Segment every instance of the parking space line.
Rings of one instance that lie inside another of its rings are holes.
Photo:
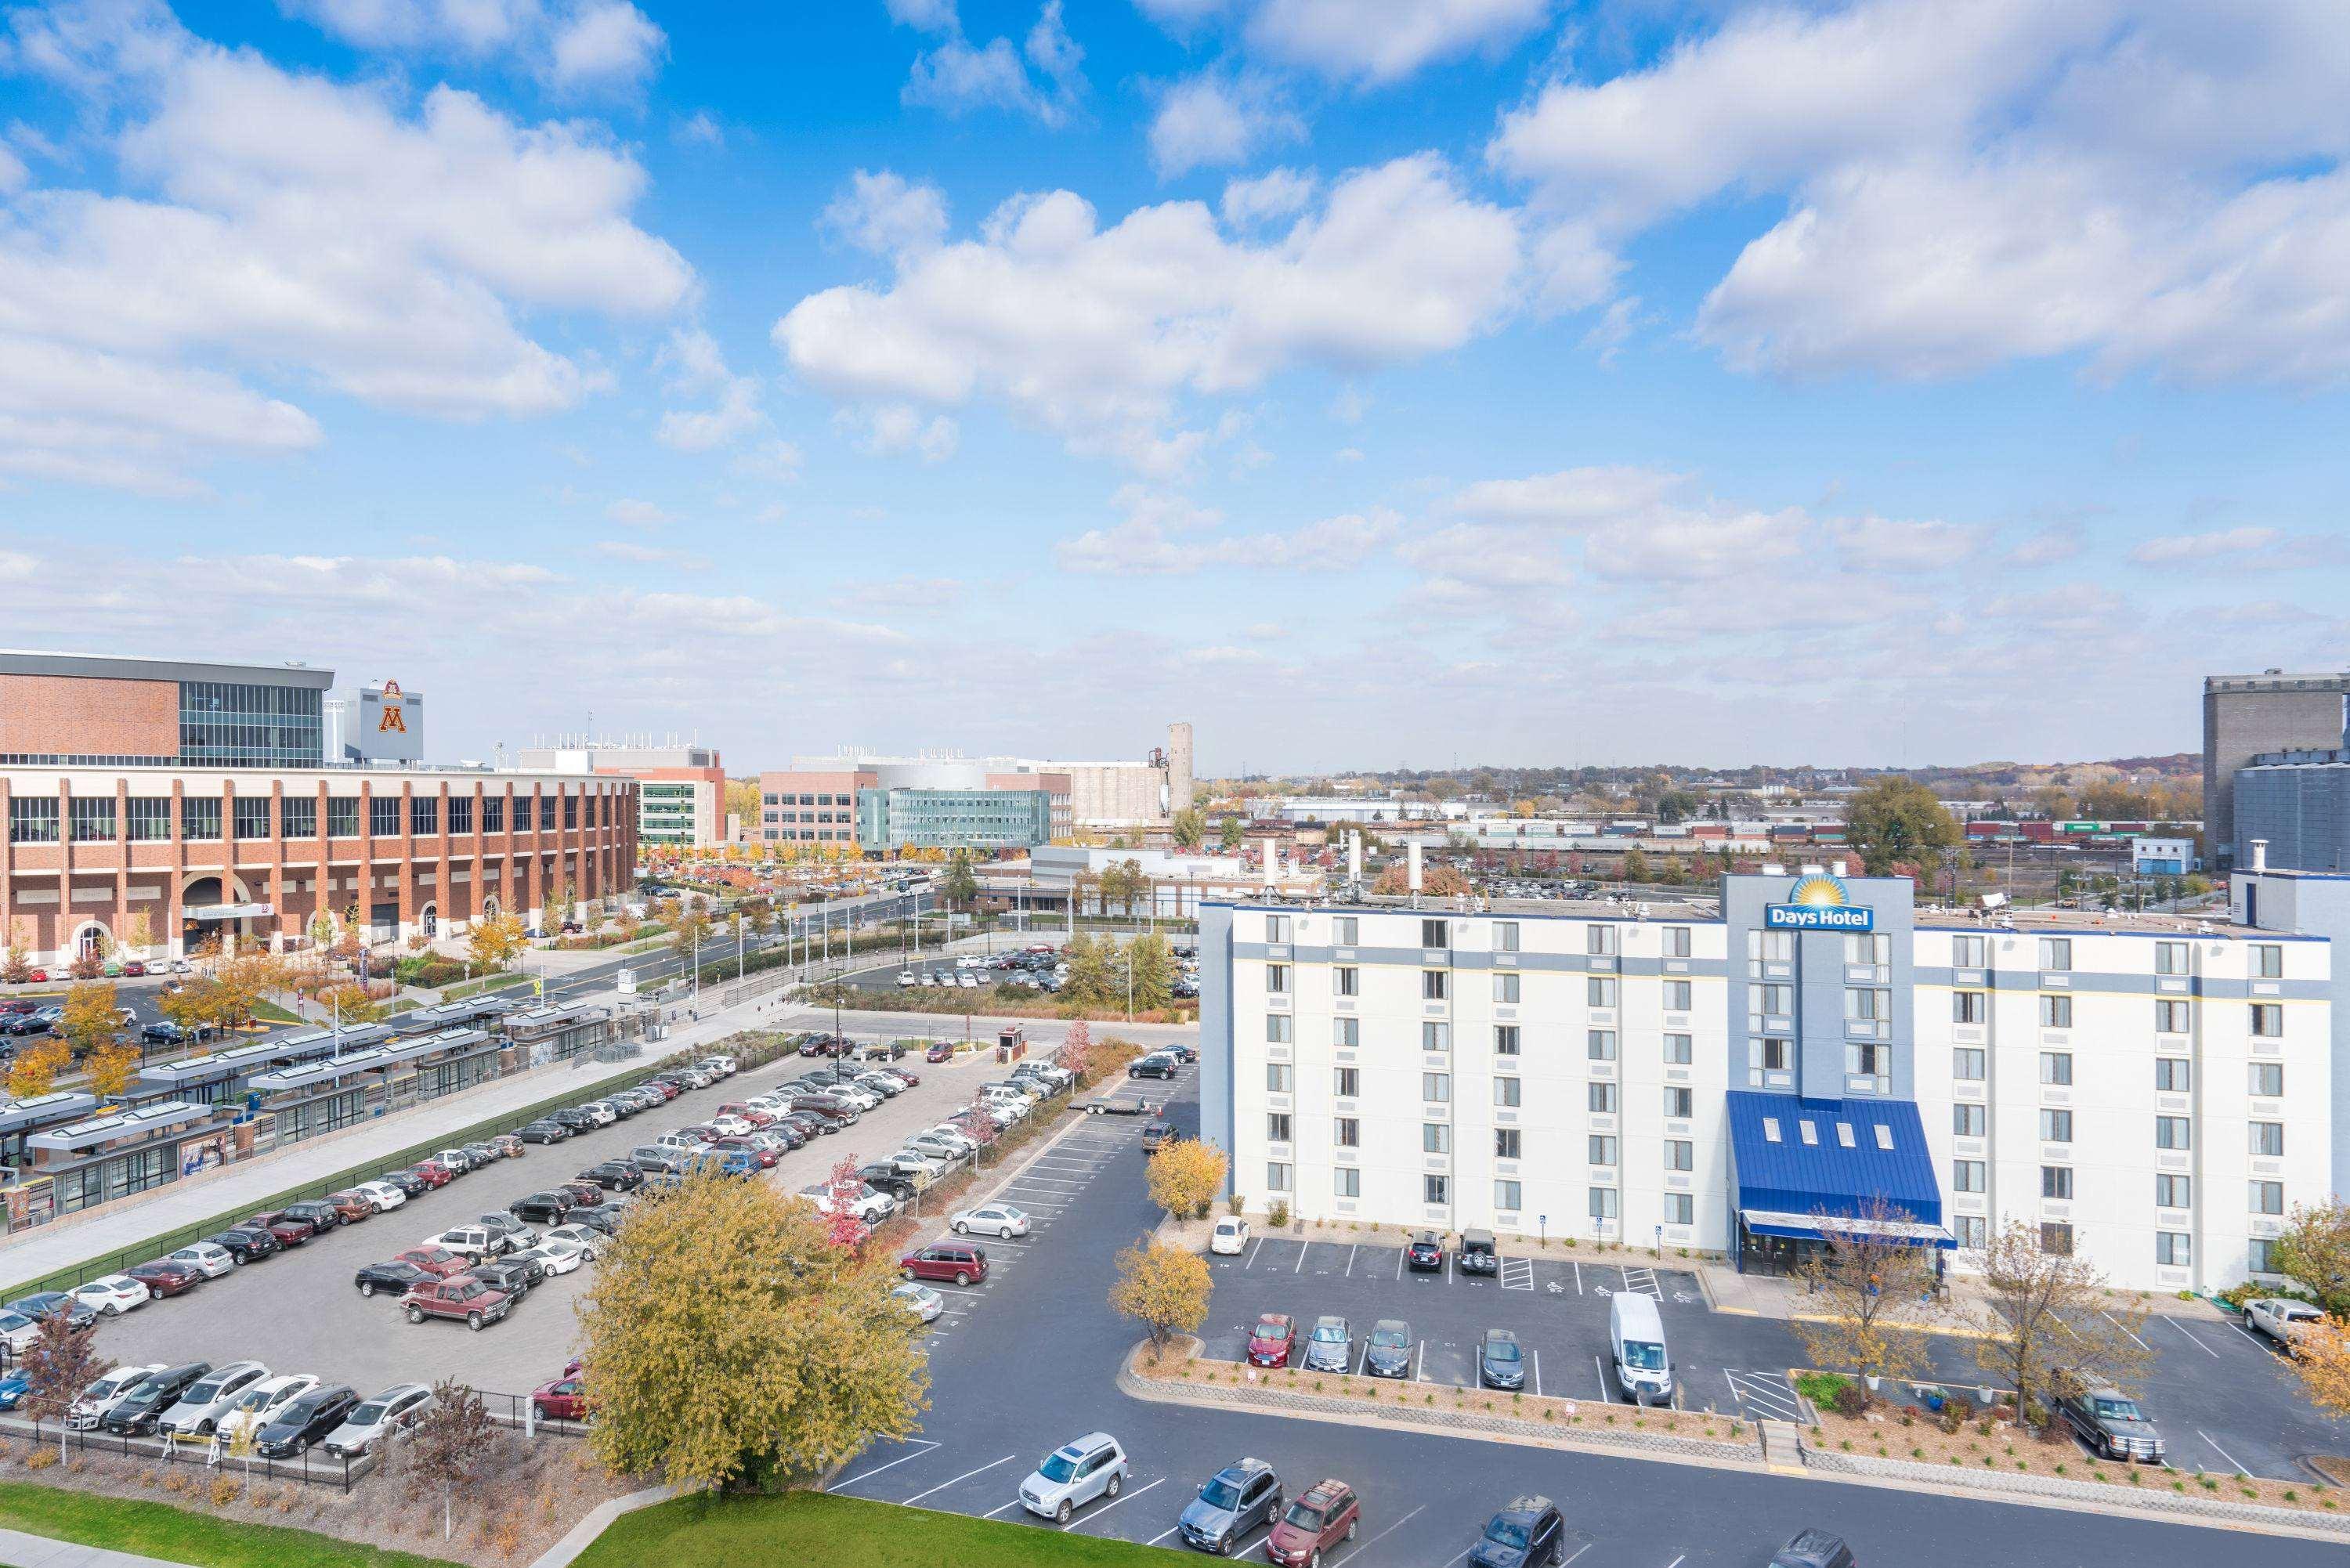
[[[1578,1295],[1584,1293],[1584,1285],[1580,1269],[1579,1261],[1574,1261],[1573,1265],[1576,1284],[1576,1289]]]
[[[1346,1277],[1351,1277],[1351,1271],[1360,1243],[1350,1244],[1347,1262],[1344,1273]]]
[[[1565,1559],[1560,1568],[1565,1568],[1575,1562],[1582,1555],[1590,1549],[1594,1542],[1586,1541],[1572,1554]]]
[[[2230,1324],[2264,1352],[2271,1349],[2270,1345],[2260,1336],[2241,1324]]]
[[[1156,1479],[1140,1488],[1126,1492],[1104,1504],[1091,1514],[1081,1518],[1072,1518],[1069,1522],[1060,1527],[1065,1532],[1091,1519],[1097,1519],[1102,1514],[1123,1502],[1149,1491],[1163,1482],[1164,1477]]]
[[[2186,1329],[2182,1324],[2166,1317],[2161,1320],[2170,1327],[2176,1330],[2195,1345],[2215,1358],[2219,1358],[2219,1353]]]
[[[1019,1500],[1015,1497],[1013,1501],[1005,1503],[982,1516],[986,1519],[993,1519],[998,1515],[1014,1507],[1020,1506]]]
[[[1008,1454],[995,1460],[981,1466],[904,1500],[899,1506],[910,1506],[926,1497],[1010,1460],[1016,1456]]]
[[[1243,1262],[1243,1267],[1244,1271],[1252,1267],[1255,1257],[1263,1246],[1266,1238],[1260,1236],[1253,1245],[1247,1258]]]
[[[1671,1563],[1668,1564],[1666,1568],[1680,1568],[1680,1564],[1686,1560],[1686,1554],[1678,1555]]]
[[[2142,1350],[2151,1354],[2151,1347],[2110,1314],[2100,1310],[2100,1315],[2106,1316],[2111,1324],[2120,1330]]]
[[[1374,1536],[1354,1547],[1331,1564],[1329,1568],[1340,1568],[1355,1555],[1371,1546],[1400,1528],[1426,1509],[1426,1504],[1416,1507]]]
[[[1534,1387],[1534,1391],[1538,1398],[1542,1397],[1541,1369],[1538,1349],[1531,1353],[1532,1356]]]
[[[2234,1469],[2235,1472],[2241,1475],[2247,1475],[2251,1473],[2223,1448],[2208,1435],[2198,1428],[2198,1436],[2202,1438],[2205,1442]]]
[[[1180,1521],[1144,1544],[1155,1546],[1170,1535],[1174,1534],[1180,1528]]]
[[[1406,1250],[1399,1249],[1396,1277],[1399,1281],[1402,1277],[1403,1266]]]
[[[1293,1273],[1302,1272],[1303,1264],[1310,1249],[1311,1242],[1303,1242],[1300,1246],[1297,1262],[1293,1270]]]
[[[1612,1397],[1608,1391],[1604,1366],[1600,1356],[1596,1352],[1594,1357],[1595,1372],[1599,1386],[1601,1399],[1612,1402]]]
[[[924,1457],[941,1444],[936,1441],[909,1438],[910,1442],[920,1445],[917,1452],[907,1454],[854,1476],[831,1484],[826,1488],[827,1492],[836,1491],[844,1487],[855,1484],[910,1459]]]
[[[1415,1347],[1415,1357],[1418,1368],[1415,1374],[1415,1381],[1426,1383],[1425,1355],[1426,1339],[1421,1339]]]

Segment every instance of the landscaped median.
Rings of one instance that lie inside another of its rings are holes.
[[[257,1521],[204,1514],[140,1499],[105,1496],[24,1482],[0,1482],[0,1528],[203,1568],[450,1568],[443,1561]]]
[[[574,1561],[578,1568],[637,1568],[658,1562],[664,1568],[727,1568],[788,1561],[841,1568],[1142,1568],[1170,1561],[1165,1550],[1079,1532],[1043,1530],[922,1509],[914,1519],[900,1506],[811,1492],[778,1494],[692,1496],[625,1514]]]

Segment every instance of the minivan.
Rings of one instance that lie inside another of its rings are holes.
[[[1611,1297],[1610,1340],[1617,1381],[1635,1404],[1669,1404],[1673,1393],[1667,1341],[1656,1299],[1645,1294],[1624,1291]]]

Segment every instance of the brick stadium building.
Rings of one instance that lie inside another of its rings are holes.
[[[327,756],[323,706],[333,672],[298,665],[240,665],[0,651],[0,919],[8,941],[42,963],[65,962],[105,936],[134,957],[178,956],[210,937],[233,932],[282,947],[298,944],[322,909],[341,926],[354,914],[373,942],[463,929],[479,914],[514,911],[536,925],[567,890],[582,902],[623,893],[634,879],[639,819],[638,784],[630,778],[335,760]]]

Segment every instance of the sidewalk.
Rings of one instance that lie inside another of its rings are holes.
[[[0,1528],[0,1563],[18,1568],[163,1568],[165,1561]]]
[[[1726,1262],[1708,1261],[1695,1265],[1702,1288],[1716,1312],[1790,1321],[1821,1318],[1827,1311],[1820,1299],[1808,1293],[1803,1281],[1771,1276],[1741,1274]],[[1976,1322],[1990,1304],[1981,1286],[1970,1277],[1953,1272],[1948,1277],[1944,1298],[1910,1316],[1932,1332],[1968,1337],[1981,1336]],[[2228,1315],[2200,1296],[2182,1301],[2172,1295],[2117,1292],[2116,1296],[2163,1315],[2220,1321]]]

